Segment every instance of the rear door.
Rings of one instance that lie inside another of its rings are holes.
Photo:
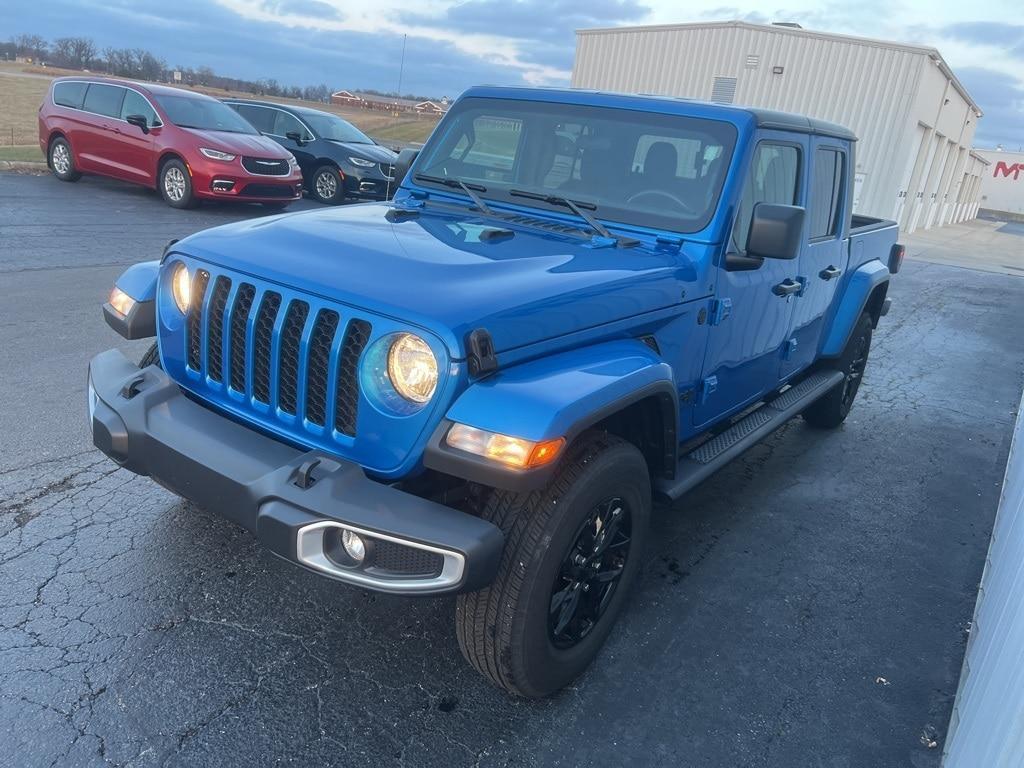
[[[794,296],[775,294],[774,287],[798,277],[798,260],[755,259],[746,255],[746,243],[755,204],[764,202],[800,206],[803,197],[802,178],[807,150],[806,138],[786,133],[767,131],[761,133],[751,160],[728,246],[718,270],[715,309],[709,315],[710,328],[701,389],[694,412],[695,426],[701,428],[755,401],[763,394],[778,387],[783,346],[789,336]]]
[[[846,267],[847,255],[846,242],[849,226],[850,159],[848,150],[844,143],[827,137],[813,137],[811,143],[808,194],[806,202],[807,241],[799,259],[799,277],[804,289],[793,301],[792,331],[782,363],[782,376],[787,377],[811,364],[816,358],[825,317],[834,298],[840,277]]]
[[[124,175],[117,167],[117,159],[118,143],[115,138],[114,129],[116,123],[120,122],[121,107],[126,90],[121,86],[94,82],[89,84],[83,104],[83,109],[88,115],[81,131],[82,136],[79,142],[78,153],[79,158],[85,161],[90,169],[105,174],[119,177]]]

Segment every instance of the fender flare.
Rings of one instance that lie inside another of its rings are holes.
[[[454,422],[538,442],[563,437],[569,443],[587,428],[644,399],[655,398],[661,408],[665,427],[665,450],[673,459],[677,445],[678,395],[671,367],[645,344],[632,338],[607,342],[523,363],[472,384],[456,399],[429,440],[423,458],[425,467],[487,485],[512,490],[529,490],[546,484],[558,463],[528,470],[516,470],[446,446],[445,437]]]
[[[124,271],[115,282],[115,287],[133,299],[135,303],[126,316],[119,313],[108,301],[102,306],[105,322],[125,339],[133,340],[156,336],[156,314],[155,310],[160,261],[154,260],[134,264]]]
[[[890,270],[879,260],[873,260],[861,265],[851,274],[830,324],[825,333],[821,353],[821,357],[834,357],[841,354],[860,316],[866,307],[872,294],[877,287],[889,282]]]

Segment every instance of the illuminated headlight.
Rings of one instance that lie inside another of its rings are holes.
[[[421,404],[428,402],[434,394],[438,379],[438,367],[436,358],[427,343],[414,334],[404,333],[396,338],[389,349],[387,361],[388,378],[397,393],[410,402]]]
[[[191,281],[189,273],[187,268],[184,264],[179,262],[175,267],[172,275],[171,288],[174,301],[179,310],[183,313],[187,312],[190,303]]]
[[[201,154],[210,159],[227,162],[233,161],[236,157],[236,155],[210,148],[200,148]]]
[[[117,312],[123,316],[127,316],[135,304],[135,300],[115,286],[112,290],[109,299],[109,303]]]
[[[372,167],[377,164],[373,161],[357,157],[349,157],[348,159],[351,164],[358,167],[368,168]]]
[[[512,467],[520,469],[535,468],[549,463],[556,459],[565,443],[564,438],[537,442],[488,431],[462,424],[454,424],[447,434],[446,441],[449,446]]]

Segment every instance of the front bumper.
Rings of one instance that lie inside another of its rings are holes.
[[[300,170],[293,170],[286,176],[256,175],[245,170],[237,159],[232,162],[221,162],[206,160],[200,162],[194,161],[190,163],[194,194],[204,199],[218,199],[237,200],[243,202],[275,202],[282,203],[300,199],[302,195],[302,176]]]
[[[224,417],[191,400],[160,368],[140,369],[115,349],[94,357],[89,366],[89,409],[94,445],[126,469],[152,478],[172,491],[249,529],[275,554],[325,576],[379,591],[403,594],[442,594],[478,590],[493,581],[501,556],[504,535],[489,522],[369,479],[359,466],[319,451],[301,451]],[[343,565],[332,554],[340,530],[347,528],[367,540],[368,557],[360,566]],[[410,572],[407,563],[416,563],[420,571]]]

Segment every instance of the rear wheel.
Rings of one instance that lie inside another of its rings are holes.
[[[573,681],[594,660],[613,626],[639,570],[650,517],[651,493],[647,464],[635,445],[601,432],[584,435],[569,451],[556,477],[545,489],[530,493],[492,492],[482,516],[502,528],[506,542],[497,578],[488,588],[458,597],[455,627],[460,647],[467,660],[492,683],[516,694],[529,697],[547,696]]]
[[[343,178],[337,168],[331,165],[325,165],[319,167],[314,171],[310,185],[313,196],[320,202],[326,204],[336,204],[342,201],[344,195]]]
[[[81,179],[81,174],[75,170],[73,154],[70,143],[63,137],[57,137],[50,144],[48,157],[49,165],[54,175],[62,181],[73,182]]]
[[[183,209],[194,207],[196,202],[193,190],[191,177],[187,167],[180,159],[172,158],[164,163],[161,168],[158,180],[158,188],[165,202],[172,207]]]
[[[843,423],[851,408],[858,392],[865,370],[871,345],[873,326],[872,319],[868,313],[863,313],[859,319],[840,357],[823,363],[826,369],[838,370],[844,374],[843,380],[827,393],[804,411],[803,417],[810,425],[820,428],[834,428]]]

